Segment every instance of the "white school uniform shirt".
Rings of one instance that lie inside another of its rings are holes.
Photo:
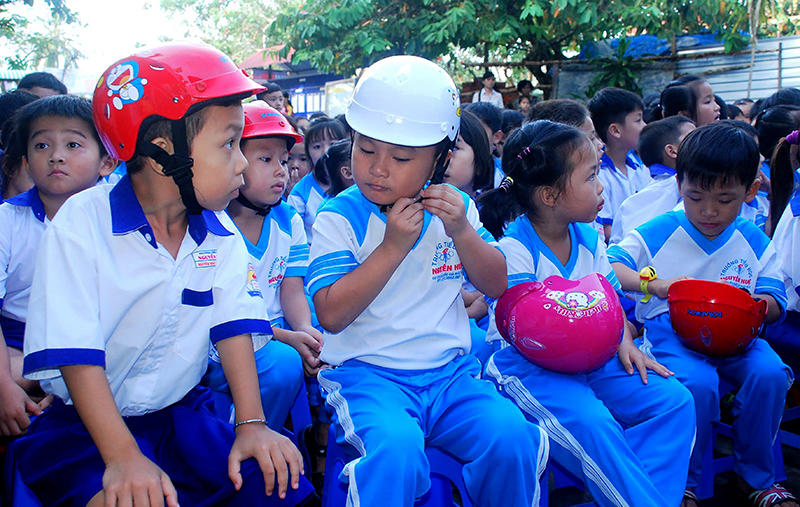
[[[660,279],[669,279],[683,275],[696,279],[725,282],[736,287],[748,290],[752,294],[767,294],[773,296],[781,307],[781,321],[784,317],[787,299],[779,261],[774,246],[766,235],[751,222],[739,217],[715,239],[710,240],[689,222],[684,211],[671,211],[650,221],[631,232],[617,245],[611,247],[608,252],[610,262],[619,262],[638,272],[646,266],[654,267]],[[668,311],[667,301],[654,296],[646,305],[640,302],[642,295],[637,292],[636,319],[643,322]]]
[[[41,239],[50,222],[47,217],[36,186],[28,191],[11,198],[0,205],[0,262],[3,268],[0,272],[0,322],[6,335],[10,332],[23,334],[24,324],[27,320],[28,304],[36,259]]]
[[[624,200],[615,217],[609,242],[611,244],[619,243],[630,232],[641,225],[664,213],[673,210],[679,211],[685,209],[678,189],[677,178],[671,177],[656,181],[639,192]],[[768,212],[758,200],[754,200],[749,203],[743,203],[739,216],[754,223],[763,231]]]
[[[543,281],[551,276],[558,276],[570,280],[577,280],[592,273],[599,273],[607,279],[618,293],[621,293],[621,285],[608,260],[604,241],[600,235],[590,224],[580,223],[570,223],[569,228],[571,251],[567,264],[563,265],[553,252],[539,237],[527,216],[522,215],[509,225],[499,243],[501,249],[506,256],[509,287],[528,282]],[[489,329],[486,338],[487,343],[503,339],[497,328],[494,315],[495,301],[491,305]]]
[[[336,366],[353,359],[383,367],[404,370],[433,369],[446,364],[458,355],[469,352],[471,345],[468,317],[460,290],[465,276],[459,256],[440,219],[425,211],[422,230],[417,242],[373,301],[351,324],[338,334],[326,334],[320,359]],[[322,288],[329,286],[359,266],[383,242],[387,218],[375,204],[367,200],[355,184],[326,203],[319,213],[314,227],[315,239],[311,246],[311,260],[306,281],[307,290],[312,297]],[[461,193],[469,222],[486,242],[497,246],[492,236],[481,224],[476,206],[467,194]]]
[[[800,292],[798,292],[800,281],[800,192],[795,192],[777,225],[773,237],[773,242],[781,263],[781,271],[784,280],[788,301],[787,309],[796,312],[800,312]]]
[[[625,199],[647,187],[652,181],[649,170],[632,150],[626,156],[627,176],[617,169],[612,160],[604,153],[601,158],[598,176],[604,187],[603,196],[605,201],[603,209],[598,214],[596,221],[603,225],[612,225],[616,214],[620,206]]]
[[[103,366],[116,403],[123,416],[140,415],[165,408],[183,398],[200,380],[207,367],[210,344],[241,334],[252,334],[257,346],[265,344],[271,332],[262,298],[243,240],[227,214],[207,211],[189,217],[189,225],[176,258],[158,244],[132,188],[127,175],[116,186],[104,185],[79,193],[64,204],[42,238],[31,291],[25,339],[23,373],[26,378],[41,381],[44,390],[72,403],[58,367],[74,364]]]
[[[256,245],[243,237],[246,246],[251,258],[267,310],[267,317],[273,325],[284,328],[283,321],[284,314],[280,300],[281,283],[284,279],[290,277],[299,277],[303,279],[307,274],[309,255],[309,249],[302,220],[296,210],[284,202],[279,202],[265,218],[260,237]]]
[[[501,109],[505,108],[504,107],[503,99],[501,93],[495,90],[488,94],[483,87],[479,91],[474,93],[472,100],[473,103],[482,102],[487,102]]]
[[[286,200],[299,214],[303,221],[306,235],[308,243],[311,244],[313,235],[312,228],[314,224],[318,210],[322,203],[329,197],[318,182],[314,179],[313,172],[303,177],[295,186]]]

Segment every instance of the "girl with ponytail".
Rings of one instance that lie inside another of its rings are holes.
[[[517,404],[529,421],[536,423],[550,436],[551,457],[582,479],[599,505],[675,506],[681,504],[694,434],[694,406],[690,393],[671,377],[671,372],[642,353],[633,342],[630,326],[622,321],[623,335],[616,357],[594,371],[583,374],[564,374],[542,368],[525,359],[514,347],[506,347],[493,354],[486,364],[484,377],[494,382],[507,397]],[[608,260],[604,240],[591,225],[603,203],[601,182],[597,179],[598,155],[588,135],[573,127],[544,120],[529,123],[512,133],[504,148],[503,165],[507,175],[500,187],[483,195],[482,222],[498,240],[507,260],[509,285],[543,280],[555,275],[574,281],[596,272],[606,277],[617,292],[608,292],[606,298],[617,298],[621,286]],[[493,316],[486,341],[502,340]],[[622,428],[635,428],[633,435]],[[646,368],[658,374],[647,376]]]
[[[713,89],[707,81],[697,76],[687,75],[669,83],[662,92],[659,103],[652,112],[652,119],[657,120],[677,115],[685,116],[692,120],[698,127],[720,119],[720,107],[715,100]]]

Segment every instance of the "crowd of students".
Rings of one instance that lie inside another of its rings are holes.
[[[580,478],[599,506],[697,506],[703,455],[720,412],[719,378],[734,384],[734,467],[743,494],[752,505],[798,507],[797,500],[776,482],[772,448],[797,363],[800,262],[793,245],[800,232],[800,195],[796,194],[800,118],[800,91],[786,89],[760,101],[721,105],[707,80],[690,75],[671,82],[654,101],[614,87],[601,90],[586,104],[565,99],[519,104],[520,111],[497,108],[491,72],[483,76],[487,91],[462,108],[456,84],[442,68],[420,57],[398,56],[377,61],[360,75],[345,116],[300,122],[288,113],[281,88],[255,84],[221,52],[201,43],[174,43],[139,51],[110,65],[89,102],[43,81],[33,83],[43,99],[21,89],[0,96],[3,200],[0,210],[0,434],[9,437],[21,479],[47,506],[317,505],[323,481],[346,481],[348,505],[410,506],[431,487],[425,446],[438,447],[463,463],[463,480],[471,503],[481,506],[538,506],[541,476],[550,458]],[[495,303],[509,287],[554,276],[574,281],[595,273],[604,276],[627,311],[618,352],[609,362],[586,374],[559,373],[536,365],[502,340]],[[688,278],[725,281],[768,303],[766,335],[737,356],[716,359],[686,348],[672,330],[666,297],[672,282]],[[307,395],[316,421],[301,437],[314,469],[304,470],[302,454],[281,432],[295,399]],[[353,456],[340,477],[321,477],[329,437]],[[644,268],[658,274],[645,284],[639,276]]]

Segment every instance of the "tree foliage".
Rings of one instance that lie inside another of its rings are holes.
[[[24,25],[27,20],[24,16],[18,15],[13,15],[8,12],[8,7],[13,4],[17,4],[21,2],[28,6],[33,6],[35,0],[0,0],[0,38],[4,37],[7,38],[12,36],[20,25]],[[70,24],[76,20],[76,16],[67,6],[65,0],[44,0],[46,4],[50,7],[51,15],[58,18]]]
[[[83,57],[76,43],[68,32],[67,26],[78,22],[77,16],[68,8],[64,0],[44,0],[50,10],[50,15],[47,19],[38,18],[33,21],[23,15],[9,13],[8,8],[11,4],[22,3],[33,8],[34,0],[0,0],[0,38],[15,49],[15,55],[5,59],[7,65],[12,69],[25,70],[45,66],[67,70]]]
[[[301,5],[284,5],[268,32],[269,37],[287,42],[297,51],[296,57],[308,60],[320,70],[348,74],[384,56],[402,53],[412,53],[431,58],[454,55],[456,51],[470,48],[479,56],[502,52],[510,61],[558,61],[566,58],[570,51],[577,51],[586,43],[613,37],[646,33],[669,39],[676,35],[718,31],[728,50],[740,49],[747,44],[747,36],[742,32],[749,29],[748,0],[721,1],[716,0],[349,0],[307,0]],[[541,83],[549,83],[548,65],[528,67]],[[792,0],[765,1],[762,10],[775,8],[775,4],[791,4]],[[777,28],[761,24],[763,33],[776,33]],[[787,21],[779,27],[784,32],[794,28]]]

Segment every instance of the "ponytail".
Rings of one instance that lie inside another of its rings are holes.
[[[791,160],[790,150],[792,144],[797,144],[797,131],[794,132],[780,141],[774,150],[770,166],[771,186],[771,198],[769,216],[770,214],[768,234],[771,238],[781,217],[794,191],[794,178],[795,168]]]
[[[535,216],[536,205],[532,198],[536,189],[543,186],[551,186],[563,191],[572,169],[569,157],[584,143],[592,143],[586,135],[574,127],[544,120],[527,123],[511,133],[504,147],[502,165],[507,175],[499,187],[482,194],[478,200],[481,220],[485,228],[497,239],[501,238],[507,224],[522,214]]]

